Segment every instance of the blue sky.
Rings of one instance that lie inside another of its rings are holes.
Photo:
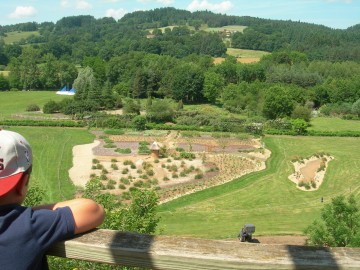
[[[118,20],[125,14],[140,10],[149,10],[162,7],[174,7],[180,9],[185,9],[190,11],[203,10],[208,10],[218,13],[224,13],[229,15],[248,16],[271,19],[276,19],[298,21],[319,24],[334,28],[343,29],[360,23],[360,0],[9,0],[0,0],[0,25],[6,25],[32,21],[40,22],[49,21],[55,22],[65,16],[82,15],[91,15],[96,18],[109,17],[113,17]]]

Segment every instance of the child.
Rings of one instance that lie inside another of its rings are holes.
[[[48,269],[47,260],[45,254],[47,249],[55,242],[72,237],[77,234],[85,232],[101,224],[104,218],[104,210],[102,206],[91,200],[87,199],[77,199],[46,205],[29,208],[21,206],[25,198],[27,191],[32,168],[32,152],[29,144],[24,137],[17,133],[0,129],[0,269],[4,270],[9,269],[23,270],[24,269]]]

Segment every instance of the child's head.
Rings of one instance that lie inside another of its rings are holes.
[[[14,189],[18,184],[23,177],[23,175],[29,173],[29,170],[31,170],[32,162],[32,153],[31,148],[29,144],[25,138],[19,134],[15,132],[0,129],[0,198],[6,195]]]

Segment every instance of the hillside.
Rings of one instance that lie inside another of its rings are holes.
[[[295,50],[306,53],[310,59],[337,61],[351,60],[360,61],[360,53],[358,49],[360,44],[360,33],[356,25],[346,30],[336,30],[324,26],[306,23],[263,19],[244,16],[242,17],[217,14],[207,11],[192,12],[171,8],[163,8],[150,11],[139,11],[127,14],[117,22],[111,18],[96,19],[91,16],[78,16],[66,17],[54,23],[29,23],[5,26],[0,26],[0,34],[8,44],[12,32],[17,32],[25,38],[14,37],[11,41],[21,45],[28,44],[41,44],[45,53],[52,53],[57,57],[68,55],[77,62],[81,62],[84,56],[77,51],[87,51],[86,56],[92,56],[100,52],[101,57],[105,58],[134,50],[173,56],[180,58],[193,53],[210,55],[216,57],[225,55],[226,49],[214,35],[214,31],[229,42],[232,47],[240,49],[258,50],[270,52],[277,51],[282,49]],[[166,37],[158,32],[149,40],[149,29],[165,28],[169,26],[177,26],[178,30],[176,36]],[[10,58],[0,46],[0,65],[6,65]],[[22,32],[38,33],[33,31],[38,31],[40,35],[29,35]],[[238,27],[242,31],[232,31],[232,27]],[[223,29],[231,29],[229,34],[224,33]],[[205,49],[199,44],[208,44]],[[169,50],[172,45],[177,50]]]

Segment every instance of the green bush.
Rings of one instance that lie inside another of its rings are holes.
[[[43,107],[43,112],[47,114],[52,114],[60,111],[60,107],[59,104],[54,101],[51,100],[47,102]]]
[[[126,149],[120,148],[118,148],[114,151],[117,152],[121,154],[131,154],[131,149],[129,148],[124,148]]]
[[[104,129],[104,134],[113,135],[122,135],[126,133],[121,129],[106,129],[105,131]]]
[[[116,148],[116,145],[113,143],[108,143],[103,146],[105,148]]]
[[[40,111],[40,107],[36,104],[31,104],[27,106],[26,111],[31,112],[36,111]]]

